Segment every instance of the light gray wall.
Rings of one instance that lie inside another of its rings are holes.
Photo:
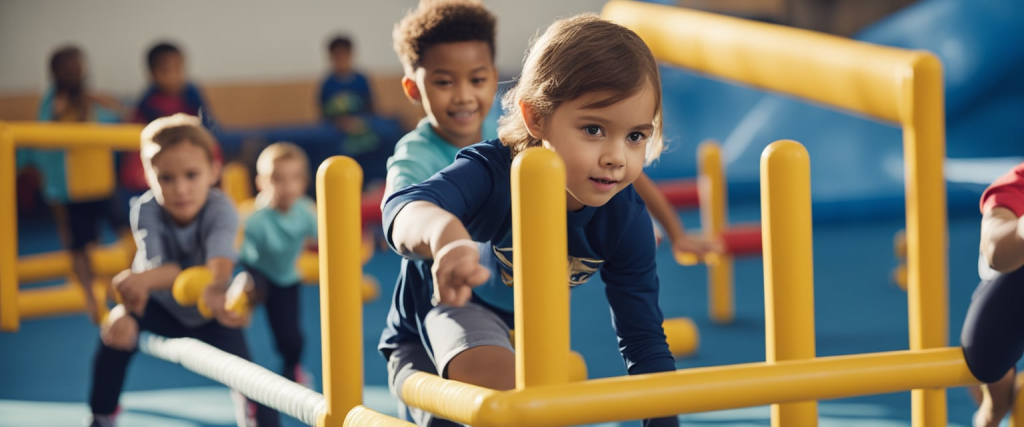
[[[83,48],[88,58],[92,88],[131,97],[146,85],[144,58],[145,50],[157,40],[166,39],[177,41],[186,51],[190,76],[201,83],[243,82],[314,78],[324,73],[327,66],[324,44],[331,34],[345,32],[353,36],[357,45],[357,65],[369,72],[400,73],[400,65],[391,48],[391,27],[409,9],[415,7],[416,0],[319,0],[297,1],[263,0],[182,0],[162,1],[140,0],[0,0],[0,94],[42,91],[48,81],[47,60],[53,49],[60,44],[74,43]],[[498,16],[498,65],[504,75],[518,72],[529,38],[556,18],[583,12],[598,12],[606,0],[485,0],[486,6]]]

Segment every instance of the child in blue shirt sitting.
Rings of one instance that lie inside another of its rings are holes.
[[[328,44],[331,66],[331,71],[321,84],[319,105],[323,120],[330,123],[345,135],[341,143],[341,152],[356,159],[366,170],[365,176],[370,180],[377,174],[370,168],[377,163],[382,163],[383,159],[373,161],[381,155],[372,155],[382,150],[380,138],[370,127],[366,117],[374,114],[373,96],[368,79],[353,68],[354,47],[351,39],[345,36],[337,36]]]
[[[146,62],[150,84],[138,102],[133,119],[134,123],[147,124],[159,118],[179,113],[200,117],[207,129],[214,129],[214,121],[200,90],[187,76],[185,54],[177,45],[169,42],[159,42],[151,47],[146,54]],[[137,194],[147,190],[148,186],[145,180],[143,168],[140,162],[138,152],[127,152],[122,155],[120,174],[121,182],[130,193]],[[215,158],[220,161],[219,145],[214,152]]]
[[[343,36],[337,36],[331,40],[328,46],[331,64],[331,72],[322,82],[319,100],[321,113],[325,119],[332,120],[341,116],[369,114],[373,114],[373,96],[368,80],[364,75],[354,70],[353,63],[353,44],[350,38]]]

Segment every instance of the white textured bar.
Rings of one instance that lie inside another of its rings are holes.
[[[284,378],[260,366],[193,338],[168,338],[142,331],[139,338],[139,348],[144,353],[182,366],[191,371],[224,384],[255,401],[259,402],[297,419],[308,425],[316,425],[319,415],[326,412],[326,408],[323,395]]]

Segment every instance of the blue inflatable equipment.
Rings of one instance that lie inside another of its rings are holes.
[[[765,146],[778,139],[794,139],[806,145],[811,158],[812,193],[815,219],[857,219],[882,216],[902,216],[904,203],[901,131],[895,124],[883,123],[783,97],[709,79],[683,70],[664,67],[663,76],[666,130],[671,149],[647,172],[656,179],[694,176],[696,145],[709,138],[723,142],[731,196],[737,200],[757,198],[759,157]],[[1017,78],[1024,63],[1024,2],[1013,0],[925,0],[910,6],[865,29],[855,39],[910,49],[924,49],[935,53],[943,63],[945,74],[949,203],[952,211],[977,211],[976,202],[984,185],[1024,157],[1024,82]]]

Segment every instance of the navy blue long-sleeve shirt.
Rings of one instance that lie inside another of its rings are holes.
[[[676,370],[674,360],[668,348],[662,327],[663,315],[658,305],[659,280],[656,273],[655,246],[651,220],[642,200],[631,185],[618,193],[605,205],[567,213],[569,286],[580,286],[599,271],[604,282],[621,353],[630,375]],[[490,281],[474,289],[473,300],[495,311],[511,328],[514,324],[513,318],[511,200],[510,180],[512,159],[510,150],[497,139],[476,144],[460,151],[454,163],[422,183],[407,187],[391,195],[383,205],[383,222],[389,245],[396,248],[391,236],[395,217],[406,204],[415,201],[430,202],[453,214],[463,223],[473,240],[479,243],[481,263],[492,270]],[[422,330],[423,320],[433,305],[432,260],[419,260],[411,253],[403,261],[386,326],[378,348],[387,356],[400,342],[420,340],[430,349],[426,333]]]

